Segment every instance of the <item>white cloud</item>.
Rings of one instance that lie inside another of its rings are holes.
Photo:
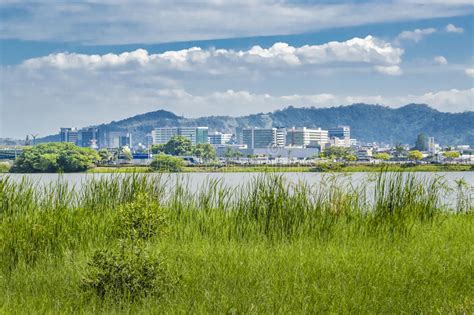
[[[102,71],[132,69],[144,69],[157,72],[169,70],[178,71],[201,71],[218,74],[227,68],[233,71],[240,67],[252,69],[256,67],[284,68],[304,66],[315,66],[327,64],[362,64],[375,65],[378,72],[391,75],[400,73],[399,65],[404,51],[372,36],[368,36],[364,38],[355,38],[342,42],[335,41],[320,45],[306,45],[299,47],[295,47],[279,42],[268,48],[256,46],[244,51],[238,51],[223,49],[214,49],[204,50],[198,47],[194,47],[178,51],[169,51],[159,54],[149,54],[146,50],[140,49],[120,54],[90,55],[71,53],[59,53],[24,61],[22,67],[33,70],[48,68],[64,70],[73,70],[71,69]]]
[[[440,65],[444,65],[448,64],[448,63],[447,59],[443,56],[435,56],[433,59],[434,62]]]
[[[383,74],[392,75],[401,75],[402,73],[402,72],[399,66],[395,65],[396,66],[375,66],[375,69],[379,72]]]
[[[401,21],[411,21],[424,19],[465,15],[473,12],[472,1],[404,1],[398,0],[386,1],[325,2],[270,0],[232,1],[175,1],[171,0],[149,1],[108,1],[80,1],[65,2],[51,1],[36,2],[26,1],[2,2],[0,10],[15,10],[23,13],[15,15],[9,14],[2,15],[2,22],[0,28],[0,38],[10,38],[28,40],[61,41],[101,44],[151,43],[269,35],[294,34],[332,28]]]
[[[473,77],[474,77],[474,68],[469,68],[465,70],[465,72],[468,76]]]
[[[452,24],[448,24],[445,28],[446,31],[452,33],[463,33],[464,31],[464,29],[460,27],[456,27],[456,26]]]
[[[405,41],[409,41],[418,42],[422,40],[425,37],[438,31],[434,28],[427,28],[425,29],[416,29],[412,31],[404,31],[399,34],[396,39],[397,42]]]

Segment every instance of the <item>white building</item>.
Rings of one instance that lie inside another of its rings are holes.
[[[305,128],[307,127],[297,128],[294,127],[286,130],[286,145],[292,147],[322,146],[328,143],[328,130],[322,130],[321,128],[315,129]]]
[[[232,138],[232,134],[230,133],[215,132],[210,134],[209,135],[209,143],[213,145],[222,145],[226,144],[230,142]]]

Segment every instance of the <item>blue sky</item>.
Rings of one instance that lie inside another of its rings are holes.
[[[84,126],[110,121],[153,110],[166,109],[188,117],[211,115],[239,115],[276,110],[290,105],[323,107],[363,102],[398,107],[412,102],[426,103],[441,111],[459,112],[474,109],[474,1],[461,0],[325,1],[276,1],[272,0],[232,1],[111,1],[40,2],[5,1],[0,4],[0,72],[1,77],[0,114],[0,137],[22,138],[32,133],[43,135],[54,133],[62,126]]]

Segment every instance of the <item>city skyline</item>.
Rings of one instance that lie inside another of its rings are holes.
[[[146,2],[134,6],[135,15],[128,15],[132,2],[106,3],[77,2],[73,4],[1,3],[2,25],[0,30],[1,76],[2,83],[0,137],[24,138],[25,134],[53,135],[60,126],[90,126],[164,108],[185,117],[198,117],[223,114],[237,116],[280,109],[288,106],[327,107],[361,102],[397,107],[412,103],[425,103],[442,112],[474,111],[473,1],[397,1],[381,2],[372,1],[254,1],[243,4],[210,0],[201,4],[161,2],[156,5]],[[152,18],[158,11],[162,19],[158,22]],[[55,20],[54,25],[45,20]]]

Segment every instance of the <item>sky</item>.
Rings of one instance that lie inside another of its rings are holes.
[[[194,1],[148,0],[32,1],[3,0],[0,4],[0,138],[8,137],[22,139],[31,134],[43,136],[57,133],[60,127],[81,127],[108,122],[163,108],[185,117],[220,115],[234,116],[273,111],[287,107],[327,107],[360,103],[379,104],[395,108],[411,103],[425,103],[442,112],[474,111],[474,0],[354,0],[350,1],[218,0]]]

